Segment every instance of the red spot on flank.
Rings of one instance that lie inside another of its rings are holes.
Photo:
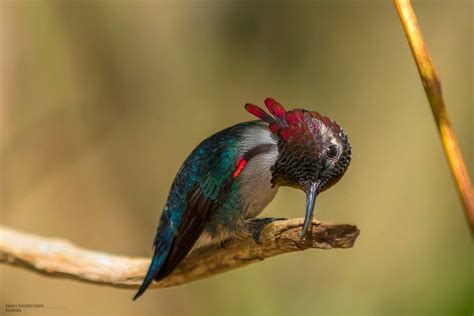
[[[238,161],[236,167],[236,168],[233,174],[233,178],[234,178],[238,177],[244,168],[247,163],[248,162],[244,159],[246,158],[241,157]]]

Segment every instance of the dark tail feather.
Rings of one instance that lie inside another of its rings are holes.
[[[133,299],[134,300],[135,300],[141,296],[145,291],[151,283],[158,273],[161,267],[164,260],[163,255],[164,254],[159,254],[156,250],[153,257],[153,258],[147,273],[142,284]]]

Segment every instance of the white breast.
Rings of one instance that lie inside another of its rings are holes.
[[[269,151],[256,155],[250,159],[240,175],[239,180],[241,184],[241,190],[247,198],[248,206],[246,218],[254,218],[270,203],[277,193],[278,187],[272,188],[271,180],[272,176],[270,169],[275,163],[278,157],[277,140],[275,136],[271,132],[266,124],[261,124],[249,129],[239,149],[242,154],[256,146],[264,144],[271,144],[273,145]]]

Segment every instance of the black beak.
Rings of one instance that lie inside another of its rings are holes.
[[[321,183],[319,180],[315,182],[310,184],[305,190],[307,198],[306,211],[306,213],[303,228],[301,234],[301,238],[304,238],[311,223],[313,218],[314,207],[317,195],[318,195],[319,191],[319,187]]]

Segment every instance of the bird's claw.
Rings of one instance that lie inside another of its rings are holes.
[[[230,238],[222,240],[219,244],[222,249],[227,249],[233,242],[234,241]]]
[[[267,217],[263,218],[258,218],[253,220],[252,223],[254,226],[253,238],[254,240],[257,244],[262,244],[261,240],[260,242],[260,237],[261,233],[266,226],[271,223],[275,221],[283,220],[287,220],[287,218],[276,218]]]

